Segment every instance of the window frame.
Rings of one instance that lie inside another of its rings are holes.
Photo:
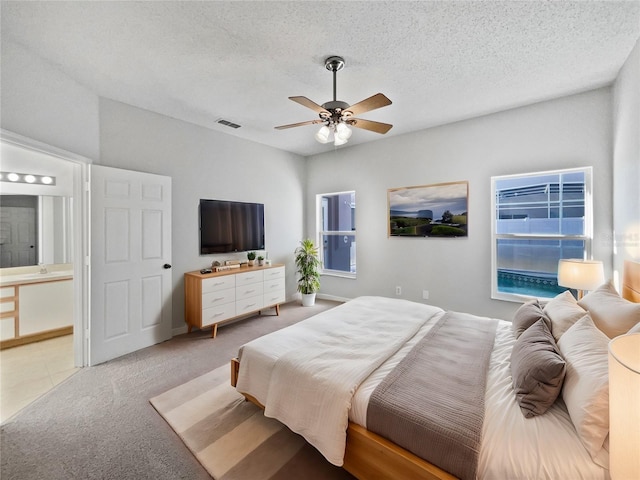
[[[592,191],[593,167],[578,167],[519,174],[492,176],[491,181],[491,296],[492,299],[522,303],[533,298],[537,298],[548,301],[549,297],[533,297],[529,295],[514,293],[498,292],[497,260],[497,246],[498,240],[578,240],[584,242],[583,259],[592,259],[593,229],[593,198]],[[501,180],[543,176],[548,175],[560,175],[570,173],[584,173],[584,230],[582,235],[554,234],[496,234],[498,216],[496,198],[496,183]]]
[[[356,190],[347,190],[343,191],[322,193],[316,195],[316,244],[318,247],[319,258],[321,263],[321,269],[320,274],[322,275],[356,279],[357,275],[357,261],[354,257],[355,271],[350,272],[325,268],[325,263],[323,243],[323,236],[353,236],[355,245],[357,237],[357,228],[355,228],[355,218],[353,223],[355,229],[347,231],[324,230],[322,222],[323,217],[322,213],[323,205],[323,199],[326,197],[349,194],[353,195],[355,201]],[[352,208],[352,215],[355,217],[357,208],[354,204]]]

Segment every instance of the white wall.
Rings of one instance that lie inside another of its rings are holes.
[[[265,243],[269,258],[275,263],[285,263],[287,270],[286,290],[288,299],[293,296],[296,289],[293,260],[293,252],[303,235],[303,209],[306,168],[303,157],[117,102],[101,98],[100,105],[100,164],[108,166],[172,176],[173,328],[184,327],[184,292],[183,273],[209,266],[214,259],[246,258],[237,254],[199,256],[198,207],[200,198],[246,201],[265,203]]]
[[[602,241],[612,230],[612,184],[611,97],[609,87],[589,92],[422,131],[343,149],[308,158],[307,218],[306,225],[308,235],[315,235],[315,194],[347,190],[356,190],[357,280],[322,276],[321,294],[349,298],[369,294],[395,296],[395,285],[402,286],[403,298],[422,302],[422,290],[429,290],[431,303],[445,308],[510,319],[518,304],[490,299],[491,250],[490,245],[491,194],[490,176],[575,167],[594,166],[595,227],[594,257],[604,261],[606,271],[611,271],[611,251],[607,241]],[[463,180],[469,180],[469,237],[464,239],[410,238],[387,238],[387,189]]]
[[[2,59],[1,78],[2,94],[0,98],[2,128],[35,140],[93,159],[97,159],[99,150],[98,129],[98,96],[79,83],[67,76],[54,66],[20,46],[3,38],[1,48]]]
[[[640,261],[640,73],[640,41],[639,39],[620,72],[613,89],[614,143],[614,155],[613,159],[614,179],[613,211],[614,231],[612,238],[615,239],[614,268],[618,275],[622,275],[624,260],[632,260]]]

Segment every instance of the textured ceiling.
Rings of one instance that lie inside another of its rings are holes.
[[[305,96],[319,104],[332,100],[332,74],[324,68],[324,59],[331,55],[343,55],[347,66],[337,74],[337,98],[351,104],[382,91],[394,104],[360,116],[364,118],[394,124],[387,137],[611,84],[640,35],[640,1],[533,1],[421,1],[290,1],[161,1],[67,2],[1,1],[2,41],[13,41],[46,60],[99,95],[302,155],[331,151],[336,146],[319,144],[313,138],[317,125],[278,131],[273,126],[315,119],[317,114],[286,98],[290,96]],[[356,129],[345,147],[384,138],[376,133]],[[215,123],[220,118],[242,125],[236,131]]]

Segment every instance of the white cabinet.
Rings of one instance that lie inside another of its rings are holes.
[[[198,271],[185,273],[185,320],[188,326],[188,332],[194,327],[201,328],[212,326],[212,337],[216,337],[218,325],[225,321],[256,312],[269,307],[275,307],[279,316],[279,304],[285,302],[285,267],[281,265],[251,267],[208,274],[203,274]]]
[[[24,344],[73,333],[73,277],[64,271],[58,274],[23,274],[9,275],[1,277],[0,296],[0,347],[5,348]]]
[[[264,272],[264,281],[263,300],[265,305],[284,303],[285,299],[285,267],[277,267]]]

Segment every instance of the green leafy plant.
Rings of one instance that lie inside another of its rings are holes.
[[[258,261],[262,261],[264,260],[264,256],[258,256],[257,259]]]
[[[317,292],[320,287],[320,271],[319,273],[320,262],[318,256],[318,250],[311,239],[306,239],[301,241],[299,246],[295,249],[295,262],[298,275],[299,273],[297,291],[303,294],[311,294]]]
[[[250,260],[255,260],[256,256],[256,252],[255,251],[251,251],[247,253],[247,259]]]

